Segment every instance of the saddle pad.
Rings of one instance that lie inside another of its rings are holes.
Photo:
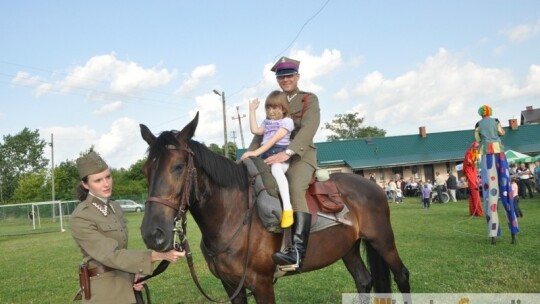
[[[263,223],[264,227],[270,232],[277,233],[283,232],[280,226],[281,220],[282,208],[281,203],[277,195],[277,184],[272,190],[272,186],[268,187],[264,180],[263,176],[266,176],[266,180],[275,180],[266,164],[260,158],[250,157],[242,161],[246,166],[249,176],[254,188],[255,201],[259,217]],[[269,174],[263,174],[266,169],[261,170],[257,167],[257,163],[260,168],[263,165],[267,167],[266,172]],[[270,194],[275,191],[275,195]]]

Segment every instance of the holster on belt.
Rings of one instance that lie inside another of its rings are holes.
[[[88,271],[88,267],[87,263],[81,263],[79,269],[79,273],[80,287],[82,291],[84,294],[84,299],[88,301],[91,297],[90,280],[89,272]]]

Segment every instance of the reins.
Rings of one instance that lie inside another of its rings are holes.
[[[226,303],[230,302],[238,296],[242,290],[246,278],[250,254],[249,247],[251,234],[252,220],[252,216],[255,205],[253,198],[253,181],[250,181],[246,214],[243,219],[237,230],[223,248],[208,255],[212,258],[218,277],[222,278],[216,261],[216,256],[227,251],[230,245],[236,240],[244,226],[248,224],[247,249],[243,273],[240,281],[233,295],[224,301],[217,301],[210,297],[203,289],[198,279],[193,262],[193,258],[189,243],[186,237],[187,218],[186,216],[188,207],[190,204],[190,194],[193,189],[195,192],[195,198],[198,202],[200,198],[197,181],[197,171],[194,165],[194,152],[188,147],[180,147],[172,145],[167,145],[166,148],[170,150],[178,150],[187,152],[188,156],[186,170],[187,177],[182,189],[182,195],[178,203],[159,197],[149,197],[146,203],[158,203],[164,205],[177,211],[177,214],[173,231],[175,233],[173,245],[175,249],[180,251],[184,250],[186,259],[192,279],[203,296],[210,301],[216,303]],[[168,261],[162,261],[158,266],[152,275],[139,279],[136,283],[141,282],[157,275],[166,269],[169,263]],[[146,288],[148,304],[150,304],[149,292]],[[178,225],[179,220],[181,224],[179,228]],[[178,242],[175,240],[178,236]],[[161,271],[157,272],[158,268]]]

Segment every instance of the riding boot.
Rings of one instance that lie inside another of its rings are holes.
[[[286,248],[284,252],[280,252],[274,253],[272,257],[274,262],[277,264],[286,267],[280,267],[281,270],[286,271],[298,271],[301,269],[303,260],[307,249],[311,225],[311,214],[302,212],[294,212],[293,217],[294,217],[294,221],[292,229],[292,248]]]

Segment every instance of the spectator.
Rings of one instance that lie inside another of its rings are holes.
[[[449,175],[447,180],[446,183],[448,190],[449,195],[452,202],[456,202],[456,190],[458,186],[457,183],[457,179],[455,175],[453,175],[452,171],[449,171]]]
[[[423,203],[423,208],[427,209],[430,208],[430,204],[431,192],[432,192],[428,184],[429,183],[425,183],[422,188],[422,195],[421,195]]]
[[[540,161],[536,160],[538,161],[535,161],[534,175],[534,178],[535,188],[538,193],[540,193]]]
[[[376,179],[374,173],[370,173],[369,178],[372,182],[376,183]]]
[[[392,201],[392,203],[396,203],[397,186],[395,181],[392,179],[391,179],[388,184],[388,190],[390,198]]]
[[[438,172],[436,172],[435,183],[435,190],[437,193],[437,199],[438,199],[441,204],[442,202],[442,193],[443,191],[444,193],[446,185],[445,187],[446,182],[443,176]]]
[[[512,182],[511,187],[512,185],[512,194],[515,210],[516,215],[518,218],[522,218],[523,216],[523,214],[519,206],[519,187],[517,183],[517,179],[515,176],[513,179],[512,177]]]
[[[527,191],[529,195],[529,198],[533,198],[533,196],[531,184],[532,173],[525,163],[521,162],[519,167],[516,171],[517,175],[519,179],[519,188],[521,192],[521,198],[525,199],[527,195]]]
[[[458,183],[458,188],[456,194],[456,198],[459,200],[463,199],[467,199],[469,194],[468,193],[468,185],[467,180],[465,176],[463,176],[459,178]]]

